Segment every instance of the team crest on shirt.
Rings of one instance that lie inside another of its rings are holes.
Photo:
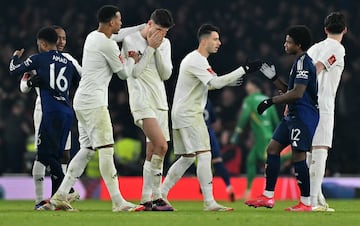
[[[330,65],[334,64],[336,62],[336,58],[334,54],[332,55],[327,59],[329,60],[327,60]]]
[[[211,69],[213,68],[208,68],[207,71],[212,74],[215,75],[217,74]]]
[[[121,54],[118,56],[121,63],[124,63],[124,59],[122,58]]]

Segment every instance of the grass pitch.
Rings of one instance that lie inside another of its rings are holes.
[[[221,226],[229,225],[233,226],[237,225],[246,226],[259,226],[263,225],[270,226],[295,226],[299,225],[314,226],[336,226],[359,225],[360,219],[360,200],[329,200],[331,207],[335,208],[337,212],[309,212],[305,213],[285,212],[284,209],[297,203],[293,201],[277,201],[274,209],[258,208],[256,209],[245,206],[241,200],[234,203],[228,203],[222,202],[222,204],[235,208],[234,212],[204,212],[202,209],[202,202],[172,202],[173,206],[177,209],[173,212],[127,212],[115,213],[111,212],[111,202],[89,200],[76,202],[73,206],[81,211],[79,212],[49,211],[33,211],[33,201],[8,201],[0,200],[0,226],[40,226],[44,225],[59,226],[89,226],[93,225],[114,226],[126,226],[130,225],[153,226],[190,226],[194,225],[199,226],[210,226],[214,225]]]

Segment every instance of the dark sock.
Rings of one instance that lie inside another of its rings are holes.
[[[266,186],[265,190],[270,191],[274,191],[277,179],[279,174],[280,168],[280,156],[278,155],[274,155],[268,154],[267,157],[265,173],[266,173]]]
[[[223,163],[224,162],[216,162],[218,163],[213,163],[213,168],[214,166],[215,172],[216,174],[220,175],[224,182],[225,182],[226,186],[229,186],[230,184],[230,177],[228,172]]]
[[[52,194],[53,196],[58,189],[59,188],[64,177],[63,171],[62,170],[61,165],[59,161],[52,157],[51,157],[49,162],[50,167],[50,171],[52,183]]]
[[[301,196],[307,197],[310,196],[310,185],[309,170],[305,160],[302,161],[293,163],[293,164],[295,171],[295,175],[297,179],[299,188],[300,188]]]

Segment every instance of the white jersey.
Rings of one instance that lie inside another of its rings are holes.
[[[318,74],[318,97],[319,109],[320,113],[327,114],[334,114],[335,104],[335,100],[336,94],[344,67],[344,63],[345,49],[341,43],[331,38],[327,38],[327,39],[315,44],[307,51],[308,55],[312,58],[314,63],[319,61],[325,66],[325,70]]]
[[[195,124],[197,120],[203,120],[203,114],[207,99],[208,93],[208,82],[217,75],[211,68],[206,57],[202,56],[197,50],[194,50],[183,59],[180,65],[178,80],[176,85],[171,115],[172,117],[172,125],[173,129],[177,129],[187,127]]]
[[[140,54],[141,57],[139,62],[135,65],[131,75],[127,80],[130,107],[132,112],[144,109],[145,108],[153,108],[163,110],[168,110],[167,96],[164,84],[164,81],[170,78],[172,72],[171,51],[170,41],[166,38],[164,38],[160,46],[155,50],[151,47],[148,46],[147,42],[141,34],[140,30],[126,37],[123,42],[122,54],[125,55],[130,51],[134,51]]]
[[[112,77],[113,73],[125,72],[124,59],[121,57],[119,48],[117,44],[114,40],[108,38],[104,33],[97,31],[92,31],[87,37],[84,45],[82,63],[83,64],[82,71],[82,76],[74,98],[74,109],[77,110],[91,109],[103,106],[108,106],[108,86]],[[133,59],[129,66],[133,66],[134,62]]]

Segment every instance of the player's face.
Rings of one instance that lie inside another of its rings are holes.
[[[164,37],[165,37],[169,29],[170,28],[165,28],[159,25],[154,23],[154,22],[150,20],[148,24],[149,24],[149,31],[150,35],[156,32],[159,32],[163,38]]]
[[[56,45],[58,51],[62,52],[62,50],[63,52],[66,45],[66,34],[64,30],[60,28],[54,30],[57,32],[58,38]]]
[[[121,19],[121,15],[120,12],[117,12],[114,17],[110,20],[110,25],[112,28],[113,34],[117,34],[119,31],[121,27],[122,23]]]
[[[295,54],[297,53],[299,49],[299,45],[295,44],[294,40],[293,39],[293,38],[288,35],[287,34],[284,44],[284,48],[286,53],[291,54]]]
[[[221,44],[220,37],[219,39],[219,34],[213,30],[206,40],[206,49],[209,54],[217,52]]]

